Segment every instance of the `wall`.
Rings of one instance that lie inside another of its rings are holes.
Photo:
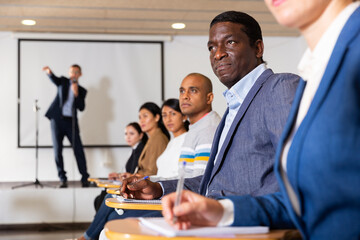
[[[17,40],[11,32],[0,32],[0,108],[1,112],[0,123],[0,181],[33,181],[35,177],[35,149],[17,149]],[[214,103],[214,108],[221,116],[225,110],[226,104],[222,96],[225,87],[220,83],[212,72],[208,57],[207,45],[207,36],[175,36],[172,40],[166,41],[164,46],[165,54],[165,98],[177,97],[180,83],[184,76],[191,72],[199,72],[208,76],[213,80],[215,96]],[[275,72],[297,72],[296,66],[305,48],[304,40],[299,37],[264,37],[265,49],[264,59]],[[90,176],[95,177],[107,176],[109,171],[122,171],[130,152],[129,148],[85,148]],[[41,181],[58,179],[54,161],[52,149],[39,149],[39,166],[38,179]],[[65,166],[69,180],[79,180],[80,176],[72,152],[68,149],[64,149]],[[41,113],[45,112],[48,106],[41,106]],[[57,39],[60,35],[47,34],[49,36]],[[97,35],[97,38],[102,38],[106,40],[108,36]],[[123,127],[119,127],[119,134],[123,135]],[[88,35],[81,35],[86,39]]]

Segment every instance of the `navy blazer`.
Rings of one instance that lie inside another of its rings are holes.
[[[55,98],[47,111],[45,115],[47,118],[52,119],[58,120],[62,118],[62,108],[66,100],[67,100],[69,88],[70,86],[69,79],[63,76],[59,77],[58,77],[51,73],[49,76],[50,80],[57,86],[57,93]],[[75,109],[82,111],[85,109],[85,97],[87,93],[86,89],[79,85],[79,93],[78,97],[74,97],[74,105]],[[77,122],[77,111],[75,111],[75,118]]]
[[[339,36],[319,86],[307,114],[295,134],[289,152],[287,160],[287,176],[300,204],[300,217],[294,212],[284,185],[280,170],[280,160],[281,152],[295,120],[305,83],[302,80],[291,112],[276,154],[276,172],[282,193],[272,194],[256,198],[246,197],[231,197],[235,205],[235,218],[234,225],[266,225],[280,228],[286,226],[290,217],[302,234],[305,239],[360,239],[360,81],[360,8],[358,8],[348,20]]]
[[[218,144],[228,110],[227,110],[220,123],[215,134],[209,160],[204,175],[194,178],[186,179],[185,184],[186,188],[212,198],[237,194],[238,195],[250,194],[254,196],[279,191],[278,185],[273,171],[275,151],[290,110],[293,99],[298,84],[299,76],[292,74],[274,74],[271,69],[266,69],[256,81],[245,98],[231,126],[220,151],[215,166],[214,164],[215,158],[218,151]],[[175,190],[176,186],[176,181],[162,182],[164,188],[165,194]]]

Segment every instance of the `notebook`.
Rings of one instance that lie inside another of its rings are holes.
[[[103,179],[99,179],[97,182],[99,183],[108,184],[121,185],[122,183],[122,181],[116,180]]]
[[[116,198],[119,202],[135,203],[144,204],[157,204],[161,205],[161,200],[148,200],[132,199],[128,199],[124,198],[121,196],[117,195]]]
[[[166,222],[164,218],[139,218],[141,224],[163,235],[168,237],[183,236],[211,236],[218,235],[241,234],[252,234],[269,233],[269,227],[264,226],[244,227],[209,227],[193,226],[189,229],[185,230],[178,230],[174,228]]]

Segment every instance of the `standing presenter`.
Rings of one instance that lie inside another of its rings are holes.
[[[89,186],[87,169],[85,156],[81,139],[80,139],[78,122],[77,117],[77,110],[83,111],[85,108],[85,98],[87,90],[79,85],[79,78],[82,74],[80,65],[73,64],[69,70],[69,79],[63,76],[59,77],[55,76],[48,66],[43,67],[43,71],[45,71],[51,80],[57,87],[57,93],[55,98],[45,115],[49,119],[51,123],[52,139],[54,147],[55,159],[59,177],[61,182],[60,188],[67,188],[67,180],[66,173],[64,170],[64,165],[62,152],[63,148],[63,140],[66,135],[72,146],[80,174],[82,175],[81,182],[83,187],[87,187]]]

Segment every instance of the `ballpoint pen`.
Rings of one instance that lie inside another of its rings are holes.
[[[149,178],[149,176],[146,176],[134,182],[129,183],[128,185],[132,186],[133,185],[138,183]],[[120,190],[122,188],[118,189],[118,194],[122,195],[122,194]],[[132,194],[130,194],[131,198],[133,198]]]
[[[146,176],[134,182],[129,183],[128,185],[133,185],[138,183],[149,178],[149,176]]]
[[[175,203],[174,207],[176,207],[180,204],[181,200],[181,196],[184,184],[185,175],[185,171],[186,161],[183,161],[180,167],[179,168],[179,179],[177,184],[176,195]],[[177,218],[174,214],[173,219],[173,224],[176,223],[177,219]]]

